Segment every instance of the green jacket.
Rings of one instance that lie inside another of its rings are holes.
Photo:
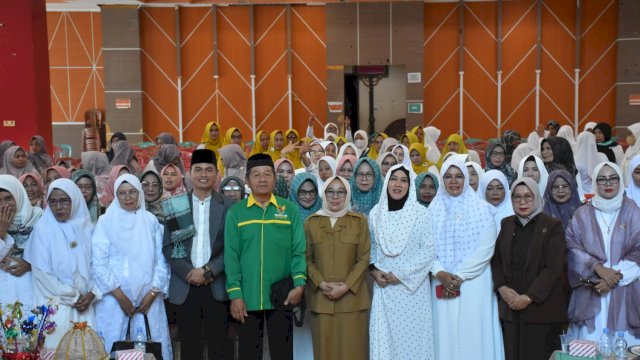
[[[228,210],[225,223],[224,262],[227,277],[226,288],[230,299],[244,299],[247,311],[266,310],[274,308],[270,298],[272,284],[288,276],[293,277],[294,287],[306,285],[306,262],[305,258],[306,244],[302,221],[297,208],[293,202],[272,195],[270,201],[264,210],[251,194],[247,199],[238,202]]]

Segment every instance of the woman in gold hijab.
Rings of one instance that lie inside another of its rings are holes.
[[[217,154],[215,155],[218,156],[218,150],[223,144],[222,139],[220,135],[221,130],[218,122],[209,122],[205,127],[201,140],[201,143],[204,144],[204,147],[213,151]]]

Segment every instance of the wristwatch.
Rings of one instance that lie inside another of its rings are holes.
[[[204,271],[204,277],[208,280],[212,279],[214,277],[212,272],[210,268],[206,264],[202,266],[202,268]]]

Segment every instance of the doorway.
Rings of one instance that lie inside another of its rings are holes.
[[[360,129],[359,124],[359,78],[356,74],[350,73],[344,73],[344,110],[345,116],[348,116],[351,120],[351,125],[352,133]]]

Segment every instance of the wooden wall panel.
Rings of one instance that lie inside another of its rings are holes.
[[[84,112],[89,109],[98,108],[104,110],[104,96],[102,47],[101,18],[99,13],[89,12],[47,12],[47,19],[49,50],[50,88],[52,111],[52,122],[84,122]]]
[[[581,128],[583,124],[590,121],[615,123],[616,105],[616,48],[618,13],[618,5],[616,0],[583,0],[583,20],[582,24],[583,30],[581,40],[581,64],[579,109]],[[626,131],[617,136],[626,137]]]
[[[327,64],[327,59],[325,7],[297,5],[292,7],[291,25],[292,29],[292,65],[293,127],[299,131],[302,137],[307,125],[308,117],[313,114],[317,115],[318,119],[314,124],[315,134],[320,134],[326,120],[327,108]]]
[[[457,132],[459,128],[459,81],[458,70],[459,66],[458,51],[458,38],[459,20],[458,5],[449,3],[432,4],[425,4],[424,11],[424,27],[425,31],[424,54],[424,70],[422,76],[424,91],[424,124],[435,126],[442,130],[442,136],[446,137],[451,133]]]
[[[160,132],[170,132],[178,139],[179,118],[178,111],[178,90],[176,49],[175,12],[174,8],[140,8],[140,30],[142,54],[141,59],[143,95],[143,122],[144,132],[146,140],[153,140]]]

